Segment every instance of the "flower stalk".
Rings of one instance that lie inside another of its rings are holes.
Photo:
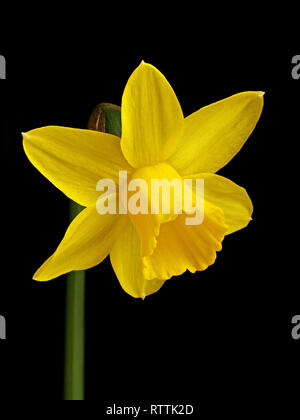
[[[86,273],[83,269],[82,271],[73,271],[67,274],[66,293],[66,334],[65,357],[65,391],[64,400],[84,400],[85,394],[84,390],[85,378],[85,285]],[[121,118],[120,107],[112,104],[104,103],[96,106],[91,115],[88,124],[88,129],[99,131],[121,136]],[[70,221],[72,221],[84,208],[73,201],[70,201]]]
[[[65,400],[84,400],[84,396],[85,348],[85,271],[73,271],[67,274],[66,309],[66,338],[65,361]],[[74,202],[70,202],[70,215],[72,219],[81,211],[80,206]]]

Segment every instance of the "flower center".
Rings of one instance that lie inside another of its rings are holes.
[[[174,219],[177,215],[182,213],[183,189],[183,184],[182,179],[176,170],[168,164],[163,162],[152,166],[148,166],[135,170],[130,176],[128,180],[128,214],[149,214],[161,216],[160,224]]]

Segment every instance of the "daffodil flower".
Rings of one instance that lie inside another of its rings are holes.
[[[113,268],[122,287],[127,293],[136,298],[152,294],[159,290],[167,279],[180,275],[187,270],[194,272],[204,270],[215,261],[217,251],[221,250],[224,236],[243,228],[249,223],[253,209],[251,201],[245,189],[216,173],[237,154],[253,130],[261,114],[263,105],[263,91],[242,92],[203,108],[184,118],[178,99],[165,77],[152,65],[142,62],[130,77],[123,93],[121,108],[122,134],[121,139],[113,135],[89,130],[52,126],[38,128],[23,134],[24,148],[29,159],[36,168],[67,196],[85,208],[71,223],[57,249],[35,274],[34,280],[47,281],[74,270],[84,270],[99,264],[109,254]],[[120,171],[126,171],[131,179],[174,178],[204,179],[205,186],[204,201],[204,220],[200,225],[192,226],[185,224],[186,213],[169,216],[146,214],[99,214],[96,209],[96,202],[99,197],[96,186],[99,179],[108,178],[118,183]]]

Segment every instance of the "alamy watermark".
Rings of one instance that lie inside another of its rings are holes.
[[[6,79],[6,60],[4,56],[2,55],[0,55],[0,79]]]
[[[291,331],[292,338],[295,340],[296,340],[300,339],[300,315],[296,315],[292,318],[291,322],[294,326]]]
[[[186,215],[185,220],[185,225],[200,225],[204,219],[204,179],[187,179],[175,178],[170,180],[166,178],[150,178],[147,183],[146,179],[136,178],[132,178],[128,183],[128,176],[127,171],[119,171],[119,177],[118,188],[114,180],[108,178],[100,179],[96,186],[96,191],[103,191],[96,203],[97,212],[101,215],[108,214],[128,214],[135,215],[139,214],[168,215],[178,215],[183,213]],[[195,186],[192,185],[195,180]]]
[[[6,339],[6,321],[4,316],[0,315],[0,337],[1,341],[2,339]]]
[[[291,61],[294,66],[292,68],[291,74],[293,79],[296,80],[300,79],[300,55],[297,55],[293,56]]]

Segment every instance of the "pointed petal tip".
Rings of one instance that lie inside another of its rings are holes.
[[[258,94],[259,97],[263,97],[265,94],[265,92],[264,91],[260,91]]]
[[[23,132],[21,132],[23,138],[27,138],[28,140],[29,136],[27,133]]]
[[[44,280],[41,279],[40,273],[40,269],[41,267],[33,274],[32,279],[32,280],[40,282]]]

